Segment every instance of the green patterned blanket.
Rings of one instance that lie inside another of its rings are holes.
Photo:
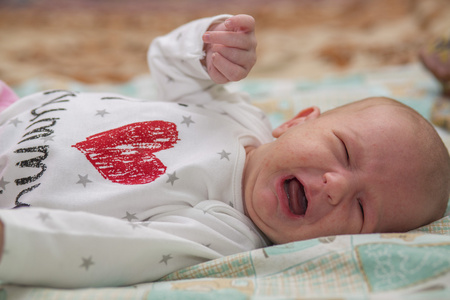
[[[158,282],[127,287],[68,290],[11,286],[5,286],[0,292],[0,299],[217,299],[265,299],[270,298],[287,299],[316,298],[363,299],[367,298],[450,299],[450,211],[447,209],[447,216],[432,224],[404,234],[379,234],[334,236],[269,247],[226,257],[190,267],[170,274]],[[252,97],[253,103],[267,112],[274,126],[278,125],[303,107],[314,104],[325,110],[335,106],[366,97],[380,95],[392,97],[410,105],[428,118],[433,103],[440,92],[438,83],[418,64],[400,67],[380,69],[369,73],[330,77],[316,82],[305,80],[248,80],[230,85],[231,89],[247,91]],[[70,81],[39,79],[31,80],[15,88],[20,96],[39,90],[57,88],[64,88],[73,90],[112,91],[135,97],[153,97],[154,89],[146,75],[124,84],[115,86],[103,85],[89,86]],[[446,145],[450,145],[449,134],[441,129],[440,133]]]

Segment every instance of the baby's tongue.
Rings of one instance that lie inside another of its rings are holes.
[[[298,180],[294,178],[294,179],[290,180],[288,184],[288,191],[290,196],[289,199],[289,204],[291,211],[295,214],[300,215],[304,215],[306,211],[306,199],[304,193],[303,187]]]

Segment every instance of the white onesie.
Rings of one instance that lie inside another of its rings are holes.
[[[244,146],[255,146],[272,141],[269,122],[262,112],[250,105],[244,95],[229,93],[223,86],[214,84],[200,63],[204,55],[201,37],[211,23],[227,16],[223,15],[189,23],[154,41],[149,49],[149,62],[153,77],[160,89],[159,101],[135,99],[115,94],[101,93],[82,93],[60,90],[47,91],[23,98],[0,114],[0,208],[0,218],[4,225],[5,239],[3,255],[0,265],[0,281],[4,283],[70,288],[93,286],[116,286],[156,280],[176,270],[222,256],[266,246],[268,241],[245,215],[242,194],[242,175],[246,156]]]

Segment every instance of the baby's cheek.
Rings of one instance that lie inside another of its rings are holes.
[[[347,214],[332,214],[327,217],[325,217],[321,225],[320,232],[319,232],[321,236],[339,235],[346,234],[355,234],[360,233],[361,227],[361,221],[357,218],[350,216]]]

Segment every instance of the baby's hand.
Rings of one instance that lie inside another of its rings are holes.
[[[246,77],[256,62],[256,39],[254,31],[255,27],[255,22],[254,18],[248,15],[237,15],[227,19],[221,23],[212,25],[207,32],[203,35],[203,39],[205,46],[206,57],[202,62],[206,67],[208,73],[213,81],[220,84],[232,81],[238,81]]]

